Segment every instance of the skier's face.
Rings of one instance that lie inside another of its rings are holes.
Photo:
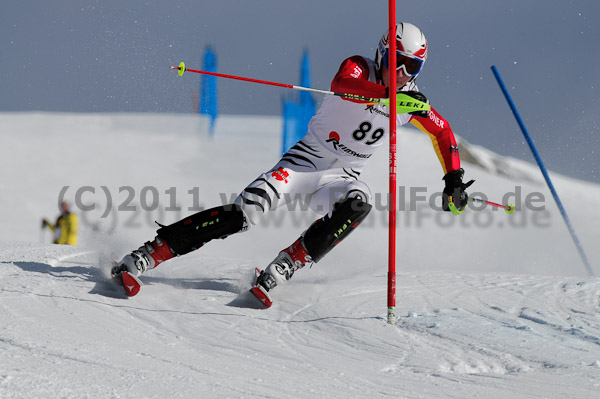
[[[410,81],[411,77],[404,74],[404,70],[401,68],[399,68],[396,73],[397,89],[401,88],[405,85]],[[383,82],[386,87],[389,87],[389,72],[388,68],[383,65],[382,68],[382,78]]]

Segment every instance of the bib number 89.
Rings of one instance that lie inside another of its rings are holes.
[[[372,124],[367,121],[361,123],[358,129],[353,132],[353,138],[358,141],[362,141],[366,139],[370,132],[372,128]],[[374,130],[368,139],[364,144],[371,145],[375,144],[378,140],[382,138],[384,134],[384,128],[379,128]]]

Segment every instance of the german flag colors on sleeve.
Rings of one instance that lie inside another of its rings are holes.
[[[448,122],[432,107],[427,118],[412,116],[410,122],[420,130],[428,134],[431,139],[435,151],[442,166],[444,174],[460,169],[460,156],[458,150],[458,146],[453,132]]]

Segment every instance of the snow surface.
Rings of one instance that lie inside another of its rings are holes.
[[[397,325],[386,324],[387,236],[385,197],[387,190],[387,151],[382,149],[362,175],[380,203],[361,227],[314,268],[299,271],[290,283],[274,291],[275,304],[270,310],[243,309],[232,304],[248,287],[255,266],[264,266],[318,216],[308,211],[279,209],[256,229],[208,245],[194,253],[175,259],[142,276],[145,285],[138,297],[121,300],[105,281],[107,271],[99,256],[119,257],[155,235],[154,219],[167,224],[202,207],[214,206],[230,198],[279,159],[281,119],[225,116],[219,120],[214,138],[208,136],[206,121],[192,115],[1,113],[0,200],[0,397],[102,397],[313,398],[317,397],[470,398],[593,398],[600,390],[600,279],[588,276],[543,180],[520,180],[519,176],[540,176],[533,165],[496,156],[485,149],[471,148],[482,165],[503,165],[523,173],[496,173],[465,162],[466,178],[477,180],[472,188],[499,202],[506,192],[520,192],[519,199],[540,192],[545,210],[526,209],[522,204],[513,216],[492,209],[468,210],[458,217],[433,210],[424,200],[398,215]],[[407,208],[411,191],[427,198],[442,189],[441,169],[427,137],[414,129],[399,131],[399,183],[405,188]],[[598,238],[600,186],[551,174],[594,269],[600,275]],[[49,233],[40,231],[41,217],[56,218],[59,194],[74,203],[79,188],[83,205],[97,208],[79,214],[83,227],[78,247],[49,245]]]

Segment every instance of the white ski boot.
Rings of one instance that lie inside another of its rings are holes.
[[[169,248],[165,241],[160,239],[158,236],[153,242],[146,242],[143,246],[127,255],[111,269],[111,274],[114,276],[126,271],[137,277],[148,270],[154,268],[163,262],[174,257],[173,253]]]
[[[256,281],[256,285],[262,286],[267,292],[279,285],[291,279],[295,271],[313,263],[312,259],[304,247],[302,236],[289,247],[281,251],[275,259],[268,265],[266,269],[261,272]]]

